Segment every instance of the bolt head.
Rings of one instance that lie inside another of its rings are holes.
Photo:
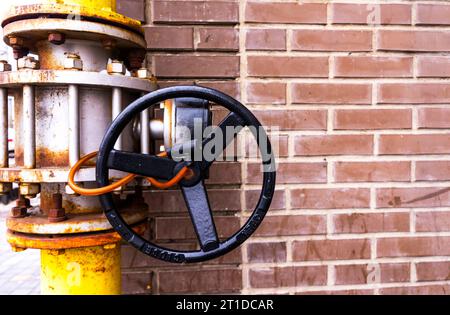
[[[9,37],[9,45],[12,46],[23,46],[24,44],[24,39],[20,37],[16,37],[12,36],[14,37]]]
[[[39,65],[40,66],[38,59],[37,61],[34,57],[28,56],[27,56],[20,58],[18,61],[18,69],[30,69],[34,70],[35,69],[39,69]]]
[[[78,55],[70,54],[69,53],[66,57],[66,58],[64,61],[64,68],[68,70],[74,70],[81,71],[83,68],[83,63],[81,59]]]
[[[6,61],[4,60],[0,60],[0,72],[2,72],[11,71],[12,69],[11,65]]]
[[[113,62],[109,63],[108,62],[107,69],[108,74],[123,75],[127,74],[126,73],[126,68],[123,62],[117,61],[111,61]]]
[[[18,206],[11,208],[11,216],[14,218],[23,218],[27,216],[27,208],[25,207],[16,207]]]
[[[32,184],[20,184],[19,187],[19,191],[20,195],[25,196],[36,196],[40,191],[40,185],[38,184],[34,184],[34,183]]]
[[[146,68],[142,68],[138,70],[137,71],[137,77],[143,79],[148,79],[152,78],[152,74],[150,70]]]
[[[65,34],[59,33],[50,33],[48,36],[48,41],[53,44],[56,45],[60,45],[64,44],[66,39]]]

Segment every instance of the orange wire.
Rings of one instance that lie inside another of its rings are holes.
[[[133,180],[137,175],[133,174],[130,174],[116,182],[110,185],[99,188],[88,189],[80,187],[75,184],[75,175],[86,162],[93,158],[97,156],[98,151],[88,154],[83,157],[71,168],[69,173],[68,184],[73,191],[81,195],[90,196],[96,196],[112,192],[118,188],[123,186],[127,184]],[[160,189],[166,189],[171,187],[179,183],[185,176],[189,174],[190,169],[185,166],[170,180],[166,182],[160,182],[150,177],[147,178],[152,185]],[[167,152],[163,152],[157,155],[160,157],[167,157]]]

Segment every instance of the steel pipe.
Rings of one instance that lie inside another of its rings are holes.
[[[79,99],[79,90],[77,85],[70,84],[68,88],[68,93],[69,119],[69,161],[71,167],[79,160],[80,156],[80,122]]]
[[[24,85],[23,90],[23,134],[24,168],[31,169],[35,168],[36,164],[36,154],[35,121],[35,95],[34,86],[28,85]]]
[[[3,88],[0,88],[0,168],[6,168],[9,166],[8,147],[8,96],[7,89]]]
[[[114,87],[112,91],[112,120],[113,120],[121,113],[122,109],[122,88],[118,88]],[[122,150],[122,138],[120,135],[115,145],[115,149],[118,150]]]
[[[149,110],[147,109],[143,111],[142,110],[140,118],[141,122],[140,121],[141,131],[140,135],[141,147],[141,153],[145,154],[149,154],[150,152],[150,139],[149,118]]]

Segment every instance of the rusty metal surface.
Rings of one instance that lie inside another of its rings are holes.
[[[156,89],[156,85],[154,81],[145,80],[129,76],[113,76],[103,73],[65,70],[24,70],[24,71],[0,73],[0,87],[15,88],[21,87],[25,84],[40,85],[64,85],[75,84],[83,86],[110,87],[116,87],[141,92],[149,92]]]
[[[36,50],[35,43],[44,40],[48,40],[48,34],[57,30],[65,34],[66,38],[71,39],[75,39],[88,40],[96,42],[100,42],[111,38],[117,41],[116,47],[123,49],[127,49],[146,48],[146,43],[143,35],[120,27],[95,22],[66,19],[36,19],[32,18],[30,19],[17,21],[10,23],[4,27],[4,39],[5,43],[9,44],[9,37],[18,37],[26,33],[27,40],[24,43],[23,47],[28,47],[32,52]]]
[[[116,232],[111,231],[109,232],[99,232],[86,234],[57,236],[57,237],[46,235],[33,235],[14,232],[8,229],[6,236],[8,243],[12,246],[19,248],[48,249],[52,249],[56,250],[60,249],[77,248],[105,245],[121,241],[120,235]],[[135,232],[142,235],[145,231],[147,227],[147,222],[142,222],[132,227]]]

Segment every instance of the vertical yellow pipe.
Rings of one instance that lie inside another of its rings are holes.
[[[120,249],[120,243],[114,243],[109,245],[60,250],[41,250],[41,294],[52,295],[116,295],[121,293]]]

